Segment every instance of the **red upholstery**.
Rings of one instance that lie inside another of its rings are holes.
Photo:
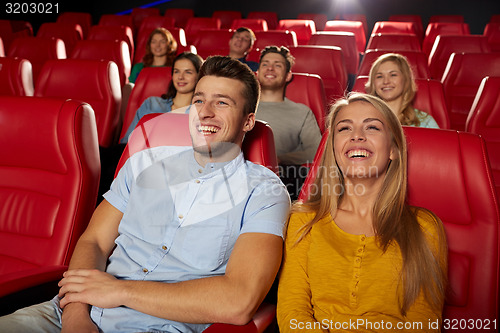
[[[296,33],[294,31],[284,30],[270,30],[266,31],[259,31],[255,32],[256,37],[256,41],[254,44],[254,49],[258,49],[263,50],[267,46],[272,45],[281,46],[285,46],[289,47],[298,45]]]
[[[0,19],[0,35],[3,41],[4,47],[6,51],[10,49],[10,46],[13,40],[17,38],[33,36],[33,30],[31,25],[29,22],[23,21],[4,20]]]
[[[354,34],[350,32],[337,32],[329,31],[327,32],[317,32],[310,37],[309,44],[310,45],[336,46],[341,48],[343,52],[344,58],[346,65],[347,72],[350,74],[356,74],[358,70],[359,62],[359,53],[357,49],[356,42],[356,38]]]
[[[0,297],[43,283],[60,279],[80,235],[86,227],[95,207],[100,171],[99,155],[94,113],[88,104],[72,100],[0,96],[0,142],[2,154],[0,154],[0,246]]]
[[[368,25],[367,19],[365,14],[353,13],[345,13],[341,15],[340,14],[340,18],[344,20],[353,21],[358,21],[362,23],[363,28],[365,36],[369,36]]]
[[[417,92],[415,96],[413,105],[417,109],[429,113],[436,121],[441,129],[450,129],[450,122],[445,100],[443,89],[441,82],[436,80],[426,79],[414,79],[417,86]],[[366,92],[364,88],[369,76],[359,76],[356,80],[352,91],[362,92]]]
[[[90,31],[92,24],[92,17],[90,13],[84,12],[62,12],[57,18],[56,22],[60,23],[64,23],[77,24],[81,26],[82,32],[82,39],[86,39]]]
[[[288,30],[296,32],[297,41],[298,45],[307,45],[312,34],[316,33],[316,29],[314,21],[310,20],[292,19],[287,19],[283,20],[280,20],[278,24],[277,30]]]
[[[134,7],[132,10],[130,15],[132,19],[132,23],[134,27],[134,31],[138,31],[144,19],[148,17],[155,16],[160,16],[160,11],[158,8],[152,7],[147,7],[143,8],[139,7]]]
[[[130,125],[137,110],[147,97],[156,96],[160,96],[166,92],[171,78],[171,67],[147,67],[142,69],[138,76],[129,98],[123,121],[120,137],[120,141],[126,133]]]
[[[361,54],[364,53],[366,45],[366,34],[362,22],[358,21],[336,20],[331,20],[326,23],[324,31],[330,31],[351,32],[355,34],[356,40],[357,49]]]
[[[406,57],[409,63],[416,78],[430,78],[430,74],[427,62],[427,57],[423,52],[415,51],[410,51],[398,50],[394,52],[402,55]],[[388,50],[367,50],[361,62],[358,72],[358,76],[365,76],[369,75],[370,70],[373,63],[377,58],[384,54],[393,52]]]
[[[498,23],[490,23],[486,24],[483,34],[483,35],[487,37],[487,40],[490,47],[493,52],[500,52],[500,22]]]
[[[299,46],[290,48],[290,52],[295,58],[295,64],[292,69],[294,72],[316,74],[322,78],[324,84],[327,101],[328,103],[340,96],[344,95],[347,88],[347,72],[343,55],[341,49],[337,47],[317,46]]]
[[[494,14],[492,15],[491,15],[489,23],[500,23],[500,14]]]
[[[47,60],[54,59],[66,59],[66,51],[63,40],[57,39],[51,39],[35,37],[24,37],[22,38],[16,38],[12,43],[7,55],[9,57],[16,57],[29,60],[32,66],[33,80],[36,83],[41,69],[43,65]]]
[[[193,17],[188,19],[185,29],[185,32],[188,44],[193,44],[197,36],[197,32],[201,29],[221,29],[221,23],[218,18],[208,17]]]
[[[262,19],[235,19],[232,24],[231,27],[232,30],[235,30],[241,27],[246,27],[250,29],[254,32],[259,31],[267,31],[268,29],[267,21],[266,21]]]
[[[380,33],[384,34],[386,33],[393,34],[397,33],[398,34],[410,34],[417,35],[417,30],[413,22],[408,22],[386,21],[379,21],[374,24],[374,26],[372,30],[372,34],[376,34]]]
[[[165,10],[164,16],[174,18],[175,20],[176,27],[181,28],[185,28],[188,20],[189,18],[194,17],[194,13],[193,9],[175,8],[169,8]]]
[[[33,96],[34,91],[32,67],[30,62],[25,59],[6,57],[0,57],[0,95],[5,96],[5,95],[12,96]]]
[[[492,51],[487,41],[487,37],[476,35],[438,35],[435,41],[428,60],[430,73],[432,78],[439,80],[441,79],[451,54],[464,52],[469,53],[488,53]]]
[[[38,80],[35,86],[35,96],[41,97],[68,98],[74,99],[86,102],[91,105],[95,113],[99,141],[99,145],[103,147],[109,147],[115,143],[119,122],[121,99],[121,90],[117,65],[113,62],[102,60],[93,60],[65,59],[63,60],[50,60],[46,62],[42,69]]]
[[[404,50],[411,51],[421,51],[421,46],[419,38],[414,34],[388,33],[377,33],[371,35],[365,50],[374,49],[394,51]]]
[[[438,35],[470,35],[470,29],[468,24],[460,23],[434,22],[436,23],[429,23],[426,29],[425,36],[422,45],[422,51],[428,56],[429,56],[433,46],[434,42]]]
[[[135,64],[141,62],[145,54],[147,41],[151,32],[155,29],[153,27],[149,32],[149,33],[145,31],[139,35],[138,35],[137,39],[136,48],[134,55],[133,63]],[[181,53],[185,49],[186,49],[188,45],[186,39],[186,35],[184,29],[175,27],[169,27],[168,30],[170,31],[177,42],[177,54]]]
[[[410,205],[424,207],[432,211],[443,221],[447,234],[449,249],[449,277],[450,289],[444,309],[443,318],[451,320],[464,321],[480,319],[498,320],[499,302],[499,230],[500,216],[494,190],[484,142],[480,137],[475,134],[445,130],[405,127],[408,145],[408,197]],[[305,199],[312,178],[308,177],[302,189],[300,199]],[[324,138],[315,159],[315,166],[324,148]],[[318,167],[314,166],[309,175],[315,176]],[[461,329],[460,332],[478,332],[473,329],[467,330]]]
[[[252,319],[248,324],[241,326],[226,324],[215,323],[203,332],[205,333],[260,333],[265,332],[268,327],[275,322],[276,312],[276,308],[274,305],[266,303],[261,304],[261,305]]]
[[[229,42],[234,32],[229,29],[202,29],[197,32],[196,37],[193,44],[195,45],[198,55],[205,59],[211,55],[229,55]]]
[[[132,17],[131,15],[125,15],[107,14],[103,14],[102,16],[101,14],[98,24],[100,26],[124,26],[129,27],[132,33],[136,32],[134,31],[135,28],[133,24]]]
[[[90,40],[100,40],[111,41],[118,40],[126,42],[129,48],[129,52],[132,60],[132,57],[136,51],[135,50],[134,38],[132,29],[128,26],[122,25],[124,26],[105,25],[101,25],[92,26],[87,39]]]
[[[0,37],[0,57],[4,57],[6,56],[5,54],[5,50],[3,41],[1,35]]]
[[[322,133],[325,128],[325,120],[327,112],[327,102],[322,79],[319,75],[302,73],[293,73],[292,81],[287,85],[285,93],[287,98],[297,103],[301,103],[306,105],[311,109],[315,116],[319,127]]]
[[[83,39],[83,35],[82,28],[78,24],[70,23],[43,23],[38,30],[36,37],[49,38],[59,38],[64,42],[66,49],[67,54],[71,54],[74,47],[78,41]]]
[[[328,20],[327,15],[323,14],[309,13],[302,13],[298,14],[297,19],[310,20],[314,20],[317,31],[321,31],[324,30],[327,20]]]
[[[500,77],[485,77],[482,81],[477,93],[466,123],[466,131],[481,135],[485,141],[493,174],[493,178],[495,183],[497,198],[500,198],[500,100],[498,97],[500,94]]]
[[[463,130],[465,127],[466,120],[476,94],[482,79],[487,76],[500,76],[500,53],[479,54],[475,53],[453,53],[450,59],[442,79],[442,81],[452,129]]]
[[[112,41],[94,40],[84,40],[77,43],[70,58],[75,59],[104,60],[113,61],[117,64],[119,73],[121,87],[128,82],[128,78],[130,75],[131,67],[130,54],[128,46],[124,41],[116,40]]]
[[[226,10],[217,10],[213,12],[212,17],[217,18],[220,20],[221,24],[221,29],[230,29],[232,24],[233,20],[242,18],[242,14],[240,11]]]
[[[247,18],[250,19],[264,19],[267,23],[268,29],[271,30],[276,30],[278,26],[278,16],[276,12],[270,11],[252,11],[248,13]]]
[[[389,21],[404,22],[413,22],[414,24],[415,31],[420,41],[421,39],[422,41],[424,32],[423,27],[422,19],[420,15],[415,15],[409,14],[405,15],[401,15],[397,14],[399,15],[392,15],[389,17]]]
[[[432,15],[429,20],[429,23],[441,22],[458,23],[464,23],[464,16],[462,15]]]

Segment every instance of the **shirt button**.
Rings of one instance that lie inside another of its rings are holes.
[[[360,258],[356,258],[356,262],[359,263],[360,262]]]
[[[167,246],[163,245],[162,248],[163,250],[167,250]]]
[[[200,180],[196,179],[198,180],[194,181],[198,184],[200,183]]]
[[[144,268],[143,267],[143,272],[146,273],[148,272],[148,269]]]
[[[179,219],[183,219],[184,216],[181,214],[179,214],[178,217]]]
[[[201,173],[204,171],[202,169],[198,169],[198,173],[202,174]]]
[[[358,253],[361,253],[363,251],[360,247],[358,250]]]
[[[361,241],[365,241],[365,237],[363,235],[361,238]]]
[[[356,279],[360,278],[359,277],[358,273],[357,275],[356,273],[354,277],[356,278],[354,279]]]
[[[356,297],[356,295],[353,291],[351,294],[352,297]]]

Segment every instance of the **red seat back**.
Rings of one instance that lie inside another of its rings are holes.
[[[147,67],[142,69],[138,76],[129,98],[123,121],[120,137],[120,141],[124,137],[130,125],[137,110],[148,97],[155,96],[160,96],[166,93],[171,79],[171,67]]]
[[[496,189],[497,197],[500,197],[500,100],[498,97],[500,94],[500,77],[485,77],[482,81],[477,93],[466,123],[466,131],[481,135],[485,140]]]
[[[254,32],[259,31],[267,31],[268,29],[267,21],[263,19],[251,19],[246,18],[242,19],[237,19],[233,20],[231,27],[231,30],[235,30],[241,27],[246,27],[250,29]]]
[[[269,30],[267,31],[259,31],[255,32],[256,38],[254,45],[254,49],[258,49],[263,50],[267,46],[273,45],[290,47],[298,45],[296,32],[288,30]]]
[[[496,52],[500,52],[500,22],[498,23],[490,23],[486,24],[483,34],[483,35],[487,37],[487,41],[491,49],[491,51]]]
[[[372,34],[379,34],[379,33],[383,34],[387,33],[392,34],[406,34],[417,35],[417,31],[413,22],[409,22],[387,21],[379,21],[374,24],[374,26],[372,30]]]
[[[406,14],[401,15],[399,14],[395,14],[397,15],[392,15],[389,17],[389,21],[404,22],[413,22],[416,34],[420,41],[422,41],[424,33],[422,19],[420,15]]]
[[[432,15],[429,20],[429,23],[441,22],[450,23],[464,23],[464,16],[462,15],[445,15],[439,14],[441,15]]]
[[[393,51],[405,50],[410,51],[414,51],[421,52],[421,46],[419,38],[414,34],[390,33],[375,33],[371,35],[365,50],[373,49]]]
[[[135,53],[135,46],[133,33],[132,29],[128,26],[100,25],[95,25],[97,26],[92,26],[89,33],[88,40],[100,40],[111,41],[118,40],[126,42],[129,48],[129,52],[131,56]]]
[[[428,56],[429,56],[436,38],[439,35],[470,35],[470,30],[469,25],[464,23],[435,22],[433,23],[429,23],[427,27],[425,32],[425,36],[422,45],[422,51]]]
[[[178,146],[191,147],[192,143],[189,131],[189,114],[166,113],[164,114],[151,114],[143,116],[131,135],[116,170],[115,176],[126,161],[131,156],[135,153],[145,149],[160,146]],[[273,134],[270,126],[265,122],[256,120],[254,129],[246,134],[242,148],[245,158],[250,161],[267,167],[276,173],[278,170],[278,166]]]
[[[64,23],[77,24],[81,27],[82,31],[82,39],[86,39],[90,31],[92,24],[92,17],[90,13],[84,12],[62,12],[57,18],[56,22],[60,23]]]
[[[70,58],[75,59],[104,60],[112,61],[117,64],[119,73],[121,86],[125,85],[128,81],[128,77],[130,76],[131,68],[130,54],[128,46],[124,41],[116,40],[112,41],[94,40],[84,40],[77,43]]]
[[[71,54],[73,49],[77,42],[83,39],[83,34],[82,29],[79,24],[69,23],[43,23],[38,30],[36,37],[49,38],[59,38],[64,42],[66,49],[67,54]]]
[[[428,60],[430,73],[432,78],[439,80],[441,79],[451,54],[464,52],[469,53],[489,53],[491,50],[486,37],[475,35],[438,35],[435,41]]]
[[[341,48],[343,53],[346,66],[347,72],[354,75],[357,73],[359,64],[359,53],[357,49],[356,42],[356,38],[354,33],[348,32],[329,32],[317,32],[311,36],[311,38],[309,41],[309,45],[336,46]]]
[[[29,60],[32,65],[33,81],[36,84],[41,69],[45,62],[52,59],[65,59],[67,54],[64,43],[61,39],[50,39],[38,37],[24,37],[22,38],[16,38],[12,43],[7,55],[9,57],[16,57]]]
[[[322,79],[324,84],[327,101],[328,103],[340,96],[344,96],[347,86],[347,72],[343,55],[341,49],[337,47],[317,46],[299,46],[290,48],[290,52],[295,58],[295,64],[291,70],[301,73],[318,74]]]
[[[165,10],[164,16],[174,18],[175,20],[176,27],[181,28],[185,28],[189,19],[189,18],[194,17],[194,11],[193,9],[181,8],[169,8]]]
[[[493,321],[498,319],[499,301],[499,261],[500,256],[499,233],[500,215],[493,185],[484,142],[478,135],[456,131],[409,127],[404,127],[408,145],[408,201],[410,205],[427,208],[436,214],[443,222],[447,235],[449,250],[449,266],[448,273],[450,286],[442,317],[450,322],[481,318]],[[318,168],[318,162],[324,149],[327,133],[326,131],[309,175],[303,186],[299,199],[305,199]]]
[[[293,73],[293,77],[290,83],[287,85],[285,93],[287,98],[297,103],[301,103],[307,105],[312,111],[316,118],[319,127],[322,133],[325,128],[325,120],[327,112],[327,105],[323,82],[320,76],[315,74],[297,73]]]
[[[271,30],[276,30],[278,26],[278,16],[276,12],[270,11],[252,11],[248,13],[247,18],[250,19],[264,19],[267,23],[268,29]]]
[[[147,17],[156,16],[160,16],[160,12],[158,8],[152,7],[147,7],[143,8],[139,7],[134,7],[132,10],[130,15],[132,19],[132,23],[134,27],[134,31],[137,32],[139,29],[142,23]]]
[[[212,13],[212,17],[217,18],[220,20],[221,24],[221,29],[230,29],[232,24],[233,20],[242,18],[242,14],[240,11],[224,10],[217,10]]]
[[[334,20],[330,20],[332,21],[327,21],[324,31],[328,31],[351,32],[355,34],[357,48],[360,53],[364,53],[366,45],[366,35],[364,27],[362,21]]]
[[[5,96],[33,96],[34,91],[32,67],[30,62],[25,59],[6,57],[0,57],[0,95]]]
[[[327,15],[323,14],[311,13],[302,13],[298,14],[297,19],[309,20],[313,20],[315,22],[316,30],[320,31],[324,30],[327,20],[328,20]]]
[[[6,51],[10,49],[11,42],[16,38],[27,37],[33,37],[33,30],[31,25],[29,22],[23,21],[6,20],[0,19],[0,37],[1,37]]]
[[[186,38],[188,44],[193,44],[197,37],[197,34],[200,29],[221,29],[221,23],[218,18],[208,17],[193,17],[189,18],[185,28]]]
[[[296,35],[298,45],[307,45],[312,34],[316,33],[316,29],[314,21],[310,20],[292,19],[287,19],[285,20],[280,20],[278,24],[277,30],[285,30],[294,31]]]
[[[100,26],[118,26],[118,27],[122,26],[129,27],[132,33],[135,33],[135,28],[132,20],[132,16],[130,15],[105,14],[103,14],[102,16],[101,14],[98,24]]]
[[[406,57],[412,69],[415,78],[423,78],[427,79],[430,78],[430,74],[427,62],[427,58],[423,52],[413,51],[398,50],[394,52],[402,55]],[[367,50],[361,62],[358,72],[358,76],[368,76],[372,65],[375,60],[382,55],[388,53],[392,53],[392,51],[386,50]]]
[[[197,32],[196,37],[193,44],[196,48],[197,54],[205,59],[211,55],[229,55],[229,42],[234,32],[229,29],[202,29]]]
[[[117,133],[120,117],[121,95],[121,90],[118,69],[117,65],[113,62],[102,60],[65,59],[63,60],[50,60],[45,63],[42,69],[38,80],[35,86],[35,96],[40,97],[48,97],[57,98],[74,99],[86,102],[91,105],[95,113],[99,143],[103,147],[108,147],[114,144],[117,138]]]
[[[487,76],[500,76],[500,53],[479,54],[477,53],[453,53],[448,62],[442,81],[452,129],[464,130],[467,117],[471,108],[478,89],[483,78]]]
[[[443,89],[441,82],[436,80],[426,79],[414,79],[417,86],[417,92],[414,99],[413,104],[414,107],[419,110],[430,114],[436,121],[441,129],[450,129],[450,122],[445,100]],[[365,85],[368,80],[368,76],[359,76],[356,80],[352,91],[362,92],[365,93]]]
[[[72,100],[0,96],[0,144],[2,153],[0,157],[0,257],[0,297],[5,295],[44,282],[32,275],[40,271],[46,271],[52,266],[67,265],[79,237],[86,227],[95,208],[100,172],[100,167],[95,120],[93,110],[88,104]]]

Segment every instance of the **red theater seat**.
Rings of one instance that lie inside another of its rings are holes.
[[[322,78],[328,103],[340,96],[344,96],[347,88],[347,71],[342,51],[339,47],[316,46],[299,46],[290,48],[290,52],[295,58],[295,64],[291,70],[295,72],[302,73],[317,74]]]
[[[444,72],[450,56],[453,53],[460,53],[464,52],[469,53],[490,53],[491,49],[489,45],[486,37],[477,35],[438,35],[435,41],[428,60],[430,73],[432,78],[439,80],[441,79]]]
[[[77,43],[70,58],[75,59],[104,60],[113,61],[117,64],[120,78],[120,83],[122,87],[128,82],[128,77],[130,76],[131,66],[130,55],[128,46],[124,41],[116,40],[112,41],[94,40],[84,40]]]
[[[287,85],[285,93],[287,98],[297,103],[301,103],[306,105],[311,109],[315,116],[321,132],[323,132],[325,128],[325,120],[327,112],[327,102],[323,82],[320,76],[315,74],[296,73],[294,71],[292,81]]]
[[[442,80],[448,110],[452,129],[464,130],[467,117],[471,108],[478,89],[483,78],[487,76],[500,76],[500,53],[479,54],[475,53],[454,53],[450,58]]]
[[[278,24],[277,30],[285,30],[294,31],[296,35],[298,45],[307,45],[312,34],[316,33],[316,29],[314,21],[310,20],[290,19],[280,20]]]
[[[500,94],[500,77],[485,77],[482,81],[477,93],[466,123],[466,131],[481,135],[485,140],[496,189],[498,199],[500,196],[500,100],[498,97]]]
[[[344,60],[346,64],[347,73],[355,75],[357,73],[359,64],[359,53],[357,49],[356,42],[356,38],[354,33],[348,32],[344,32],[322,31],[316,33],[312,35],[309,41],[309,45],[336,46],[341,48],[344,56]]]
[[[229,55],[229,41],[233,35],[234,31],[227,29],[202,29],[197,32],[197,36],[193,44],[196,48],[198,55],[205,59],[211,55]]]
[[[100,147],[108,147],[114,144],[117,138],[117,134],[120,117],[121,95],[121,90],[118,69],[117,65],[113,62],[101,60],[62,59],[64,60],[50,60],[45,63],[42,69],[38,80],[35,86],[35,96],[40,97],[45,97],[73,99],[86,102],[91,105],[95,113],[99,143]]]
[[[462,15],[432,15],[429,20],[429,23],[441,22],[452,23],[464,23],[464,16]]]
[[[11,42],[16,38],[29,37],[33,36],[33,29],[30,23],[25,21],[9,20],[4,20],[0,19],[0,36],[2,39],[5,50],[6,51],[10,49]]]
[[[400,54],[406,57],[409,63],[416,78],[423,78],[427,79],[430,78],[430,74],[427,61],[427,58],[423,52],[413,51],[398,50],[392,52]],[[392,53],[388,50],[367,50],[361,62],[358,72],[358,76],[368,76],[372,65],[375,60],[382,55],[388,53]]]
[[[428,56],[429,56],[435,41],[438,35],[470,35],[470,29],[468,24],[462,23],[434,22],[436,23],[429,23],[426,29],[425,36],[422,45],[422,51]]]
[[[493,52],[500,52],[500,22],[498,23],[490,23],[486,24],[483,34],[483,36],[486,36],[487,38],[488,43],[490,47]]]
[[[268,11],[252,11],[248,13],[247,18],[248,19],[264,19],[267,23],[268,29],[271,30],[276,30],[278,26],[278,16],[276,12]]]
[[[297,19],[310,20],[314,20],[317,31],[321,31],[324,30],[327,20],[328,20],[326,15],[325,14],[307,13],[302,13],[298,14]]]
[[[36,35],[37,37],[46,38],[58,38],[64,41],[66,49],[67,54],[71,54],[74,47],[78,41],[83,39],[83,34],[82,29],[79,24],[69,23],[43,23],[40,27]]]
[[[388,33],[377,33],[371,35],[365,50],[373,49],[393,51],[405,50],[410,51],[421,51],[421,46],[419,38],[414,34]]]
[[[194,11],[193,9],[181,8],[169,8],[165,10],[164,16],[174,18],[175,20],[176,27],[181,28],[185,28],[189,18],[194,17]]]
[[[1,35],[0,37],[0,57],[5,57],[5,50],[3,41]]]
[[[86,39],[89,33],[90,29],[92,25],[92,18],[90,13],[82,12],[62,12],[57,18],[56,22],[60,23],[64,23],[77,24],[81,26],[82,32],[82,39]]]
[[[268,29],[267,21],[266,21],[262,19],[235,19],[232,24],[231,27],[232,30],[235,30],[241,27],[246,27],[250,29],[254,32],[259,31],[267,31]]]
[[[138,7],[134,7],[130,15],[132,19],[132,23],[134,27],[134,31],[137,32],[139,29],[144,19],[148,17],[155,16],[159,16],[160,12],[158,8],[152,7],[142,8]]]
[[[372,34],[376,34],[380,33],[383,34],[387,33],[392,34],[407,34],[416,35],[417,31],[413,22],[408,22],[386,21],[379,21],[374,24],[374,26],[372,30]]]
[[[64,43],[61,39],[50,39],[38,37],[24,37],[22,38],[16,38],[12,43],[7,54],[8,57],[16,57],[29,60],[32,66],[33,82],[36,84],[40,72],[45,62],[52,59],[65,59],[67,55]]]
[[[362,22],[358,21],[336,20],[331,20],[326,23],[324,31],[350,32],[354,33],[356,40],[357,47],[360,54],[364,53],[366,45],[366,35],[364,27]]]
[[[500,217],[485,146],[482,138],[475,134],[446,130],[440,130],[423,128],[405,127],[408,146],[408,201],[410,205],[427,208],[435,213],[444,223],[449,247],[449,261],[448,274],[450,287],[444,309],[443,318],[449,322],[472,321],[488,319],[490,323],[498,321],[499,297],[499,259],[500,255],[499,236]],[[302,189],[299,199],[305,199],[317,170],[318,161],[323,151],[326,135],[326,131],[308,177]],[[461,329],[460,332],[477,332],[475,325],[472,329]],[[454,332],[451,328],[443,332]]]
[[[185,29],[186,36],[188,44],[193,44],[196,39],[198,31],[201,29],[221,29],[221,23],[218,18],[206,17],[193,17],[188,19]]]
[[[94,112],[88,104],[73,100],[0,96],[0,150],[0,209],[1,213],[0,230],[0,298],[25,289],[61,279],[79,237],[86,227],[95,208],[100,171],[99,156]],[[30,300],[38,296],[31,293]]]
[[[232,24],[233,20],[242,18],[242,14],[240,11],[224,10],[217,10],[219,11],[214,11],[212,15],[213,18],[217,18],[220,20],[221,24],[221,29],[230,29]]]
[[[156,96],[160,96],[166,93],[171,77],[171,67],[146,67],[140,72],[130,95],[124,117],[123,118],[123,123],[120,136],[120,141],[126,133],[130,125],[137,110],[147,97]]]
[[[297,40],[297,36],[295,32],[287,30],[270,30],[266,31],[259,31],[255,32],[256,40],[254,45],[254,49],[258,49],[263,50],[267,46],[273,45],[280,46],[285,46],[290,47],[298,45]]]
[[[34,91],[32,67],[30,62],[25,59],[6,57],[0,57],[0,96],[33,96]]]
[[[101,25],[108,26],[124,26],[129,27],[132,33],[135,33],[135,28],[132,20],[132,16],[130,15],[122,15],[108,14],[104,14],[102,15],[101,15],[99,20],[98,25],[103,26]]]
[[[424,33],[422,19],[420,15],[414,15],[410,14],[406,15],[402,15],[396,14],[398,15],[392,15],[389,17],[389,21],[404,22],[413,22],[416,33],[419,40],[423,40],[423,37]]]
[[[440,81],[428,79],[414,79],[417,86],[417,92],[414,99],[414,107],[419,110],[429,113],[436,121],[441,129],[450,129],[450,122],[442,85]],[[365,92],[365,85],[368,80],[368,76],[359,76],[356,80],[352,91]]]
[[[89,33],[88,40],[97,40],[112,41],[117,40],[126,42],[128,46],[130,54],[132,61],[132,57],[136,51],[135,48],[134,38],[132,29],[128,26],[100,25],[95,25],[97,26],[92,26]]]

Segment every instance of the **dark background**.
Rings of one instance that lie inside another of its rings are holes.
[[[336,15],[347,13],[364,14],[367,18],[369,29],[373,27],[374,22],[388,20],[389,16],[395,14],[417,14],[421,16],[425,27],[431,15],[442,14],[456,14],[463,15],[473,34],[482,34],[485,25],[493,14],[500,14],[500,0],[369,0],[245,0],[173,0],[165,2],[161,1],[131,1],[105,0],[95,1],[78,0],[58,2],[53,0],[52,4],[58,3],[60,12],[71,11],[90,12],[96,25],[101,14],[114,14],[128,11],[135,7],[146,6],[156,3],[155,7],[160,9],[162,15],[167,8],[193,8],[196,16],[211,16],[214,10],[234,10],[241,11],[244,17],[251,11],[276,11],[280,19],[296,18],[299,13],[325,13],[329,19],[334,19]],[[6,14],[6,3],[1,3],[0,19],[20,20],[29,21],[33,26],[35,33],[41,23],[46,22],[55,22],[58,14]],[[48,3],[39,1],[35,3]]]

